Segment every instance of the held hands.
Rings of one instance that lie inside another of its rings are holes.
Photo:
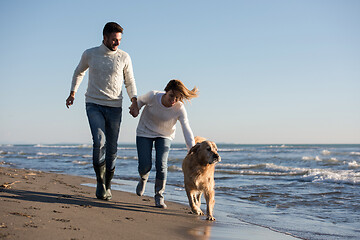
[[[129,108],[129,113],[135,118],[139,115],[139,111],[137,103],[137,99],[136,98],[132,98],[132,103],[130,107]]]

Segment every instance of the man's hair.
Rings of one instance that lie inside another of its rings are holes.
[[[116,33],[118,32],[123,33],[123,29],[120,25],[115,22],[108,22],[104,27],[103,31],[103,35],[107,35],[106,36],[110,35],[110,34],[115,32]]]

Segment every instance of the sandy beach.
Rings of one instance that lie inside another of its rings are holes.
[[[0,167],[0,239],[161,239],[271,239],[294,239],[290,236],[256,226],[244,224],[241,228],[233,229],[218,222],[214,223],[206,221],[201,217],[189,214],[190,210],[187,206],[167,201],[168,209],[159,209],[154,207],[153,199],[149,197],[139,197],[134,194],[120,191],[113,191],[113,199],[109,201],[97,200],[94,195],[95,188],[81,184],[95,184],[95,179],[82,177],[29,170]]]
[[[169,239],[169,235],[173,239],[199,239],[190,232],[197,227],[203,226],[207,223],[188,213],[189,209],[179,204],[168,202],[168,209],[164,210],[153,207],[153,200],[147,197],[142,198],[130,193],[113,191],[113,201],[102,201],[94,198],[94,188],[84,186],[80,184],[96,181],[91,179],[73,176],[9,168],[0,168],[1,189],[0,196],[0,239],[135,239]]]

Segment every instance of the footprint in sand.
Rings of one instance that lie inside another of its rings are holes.
[[[62,222],[70,222],[70,219],[62,219],[56,218],[52,218],[52,220]]]

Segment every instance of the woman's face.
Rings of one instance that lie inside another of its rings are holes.
[[[162,100],[162,104],[166,107],[171,107],[177,103],[180,100],[181,96],[179,92],[171,90],[169,90],[163,95]]]

